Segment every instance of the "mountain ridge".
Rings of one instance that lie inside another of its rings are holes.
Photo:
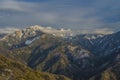
[[[101,74],[105,71],[106,72],[102,78],[100,79],[102,80],[108,72],[109,71],[112,73],[111,70],[111,65],[114,63],[118,64],[120,59],[119,60],[120,50],[119,52],[120,39],[119,41],[120,34],[119,32],[111,34],[106,35],[102,34],[81,34],[79,35],[66,37],[66,38],[58,36],[55,36],[52,34],[45,33],[40,30],[38,30],[38,28],[32,27],[32,29],[30,28],[24,29],[11,34],[9,34],[2,39],[0,41],[0,47],[1,52],[4,52],[4,54],[0,53],[3,55],[14,60],[16,60],[30,67],[35,70],[43,71],[59,75],[63,75],[68,77],[74,80],[88,80],[91,78],[95,78],[92,80],[95,80],[97,75],[94,74]],[[119,77],[115,79],[117,79],[120,77],[117,75],[115,75]],[[116,63],[116,61],[117,59],[118,63]],[[113,73],[116,74],[116,73],[117,72]],[[111,75],[108,76],[112,76],[112,74]],[[21,35],[22,32],[22,37]],[[117,74],[119,73],[118,71]]]

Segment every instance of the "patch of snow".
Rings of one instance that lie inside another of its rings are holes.
[[[64,28],[61,28],[61,31],[65,31]]]
[[[92,36],[91,39],[96,39],[96,37],[94,36]]]
[[[85,53],[81,55],[80,58],[90,57],[88,56],[90,55]]]
[[[90,40],[90,37],[86,36],[83,38]]]
[[[83,49],[80,51],[80,58],[90,57],[89,56],[89,55],[87,51]]]
[[[30,40],[26,40],[25,43],[27,45],[31,44],[31,43],[40,38],[40,36],[36,37]]]
[[[98,35],[98,37],[104,37],[104,35]]]
[[[28,40],[24,43],[27,45],[31,44],[33,41],[32,40]]]

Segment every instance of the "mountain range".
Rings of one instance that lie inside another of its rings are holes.
[[[118,32],[111,34],[79,34],[75,35],[75,34],[72,30],[68,29],[56,29],[49,27],[45,28],[37,25],[33,26],[7,34],[1,34],[0,37],[0,50],[1,58],[2,64],[0,68],[1,77],[0,78],[3,79],[7,76],[6,80],[16,80],[20,80],[24,79],[28,80],[71,80],[120,80],[120,32]],[[19,75],[19,74],[23,74],[23,71],[25,75],[18,79]],[[5,66],[5,70],[2,70],[4,64],[8,66],[7,67]],[[12,73],[7,74],[6,72],[6,68],[7,72],[12,71],[14,72]],[[34,77],[33,79],[30,77],[31,75]],[[13,79],[9,76],[14,76]],[[29,75],[28,72],[32,72]],[[11,64],[11,63],[15,63],[16,64]],[[3,74],[4,72],[4,76],[2,76]],[[3,59],[5,62],[2,61]],[[20,70],[23,69],[22,71]],[[48,76],[47,78],[45,77]]]

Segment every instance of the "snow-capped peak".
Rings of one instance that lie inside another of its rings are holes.
[[[44,33],[51,34],[55,36],[59,36],[63,37],[68,36],[72,36],[73,34],[72,30],[71,29],[67,29],[61,28],[62,29],[57,29],[50,27],[45,27],[37,25],[33,26],[31,26],[26,29],[28,30],[32,30],[30,29],[40,31]]]

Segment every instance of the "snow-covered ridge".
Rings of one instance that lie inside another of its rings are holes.
[[[51,34],[55,36],[59,36],[63,37],[68,36],[73,36],[74,35],[71,29],[67,29],[61,28],[62,29],[57,29],[50,27],[44,27],[37,25],[33,26],[31,26],[26,29],[28,29],[39,30],[45,33]]]
[[[73,36],[74,35],[72,30],[70,29],[61,28],[59,29],[50,27],[46,27],[38,25],[34,25],[36,26],[28,26],[28,27],[23,29],[11,28],[6,28],[0,29],[1,34],[2,33],[6,33],[14,36],[18,36],[20,39],[24,34],[28,34],[27,33],[34,35],[32,34],[36,34],[36,31],[43,32],[44,33],[51,34],[55,36],[62,36],[60,37]]]
[[[70,29],[66,29],[62,28],[60,29],[49,27],[45,27],[37,25],[33,26],[30,26],[21,30],[17,30],[12,33],[9,35],[13,34],[11,35],[14,36],[15,38],[15,36],[19,38],[24,37],[29,35],[30,37],[30,35],[33,36],[37,35],[37,32],[45,33],[54,35],[55,36],[65,37],[68,36],[73,36],[74,35],[72,30]]]
[[[84,38],[90,40],[100,38],[106,36],[102,34],[88,34],[90,35],[85,35]]]

